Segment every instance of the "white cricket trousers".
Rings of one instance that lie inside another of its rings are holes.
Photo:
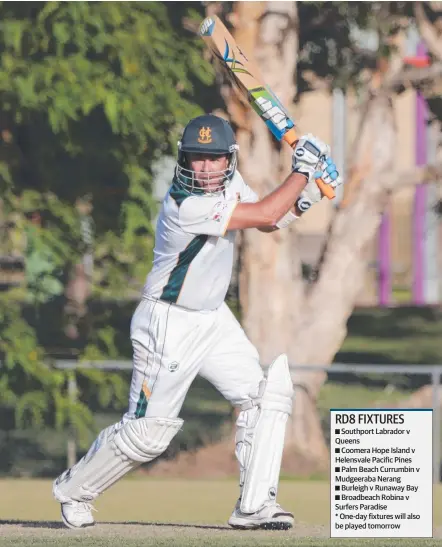
[[[128,410],[122,421],[143,417],[157,417],[176,418],[179,414],[187,393],[193,381],[198,374],[207,380],[234,406],[240,406],[258,395],[259,385],[263,377],[257,350],[249,340],[239,323],[225,303],[215,311],[192,311],[155,299],[143,298],[134,313],[131,324],[131,337],[133,348],[133,369]]]

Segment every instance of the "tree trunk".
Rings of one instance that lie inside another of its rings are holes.
[[[65,325],[64,330],[65,334],[74,344],[78,343],[80,336],[80,324],[87,313],[87,301],[91,293],[92,287],[92,220],[91,216],[92,212],[92,204],[89,196],[77,199],[76,206],[81,224],[81,228],[83,243],[86,251],[80,263],[74,264],[67,284],[65,288],[65,292],[66,302],[64,308]]]

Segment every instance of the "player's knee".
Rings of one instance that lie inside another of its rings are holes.
[[[283,354],[275,359],[270,366],[266,376],[262,381],[261,392],[261,407],[267,409],[285,412],[290,415],[292,411],[292,407],[294,391],[293,384],[288,364],[287,356]]]
[[[240,409],[247,408],[254,405],[254,401],[258,400],[260,396],[260,387],[265,377],[262,371],[260,369],[260,373],[256,373],[249,376],[246,381],[239,382],[234,387],[233,385],[230,392],[226,394],[227,399],[236,407]]]
[[[164,418],[157,418],[150,417],[146,418],[141,418],[128,421],[117,433],[114,440],[116,447],[126,456],[132,460],[144,463],[152,460],[163,453],[167,448],[173,438],[181,428],[184,421],[180,419]]]
[[[270,410],[281,411],[290,415],[292,411],[292,407],[294,391],[293,384],[286,355],[282,354],[274,360],[270,366],[266,375],[261,380],[256,394],[250,393],[250,397],[241,406],[241,410],[245,411],[255,407]]]

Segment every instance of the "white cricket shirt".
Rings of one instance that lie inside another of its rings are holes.
[[[225,231],[233,212],[238,202],[249,203],[258,201],[258,196],[244,181],[237,170],[232,180],[223,194],[217,196],[189,195],[174,181],[165,197],[157,223],[156,230],[153,267],[147,277],[143,292],[143,296],[151,296],[193,310],[213,310],[218,308],[224,301],[231,279],[234,253],[235,231]]]

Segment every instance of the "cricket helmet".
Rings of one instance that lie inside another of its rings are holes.
[[[175,172],[176,178],[181,187],[190,194],[209,195],[216,195],[222,192],[231,181],[235,173],[237,165],[237,155],[238,147],[232,127],[227,121],[213,114],[198,116],[191,120],[185,128],[181,139],[178,143],[178,158]],[[191,169],[187,154],[190,153],[214,156],[228,156],[228,165],[225,170],[207,173],[198,173]],[[202,188],[200,182],[219,176],[219,180],[216,186],[209,191]]]

